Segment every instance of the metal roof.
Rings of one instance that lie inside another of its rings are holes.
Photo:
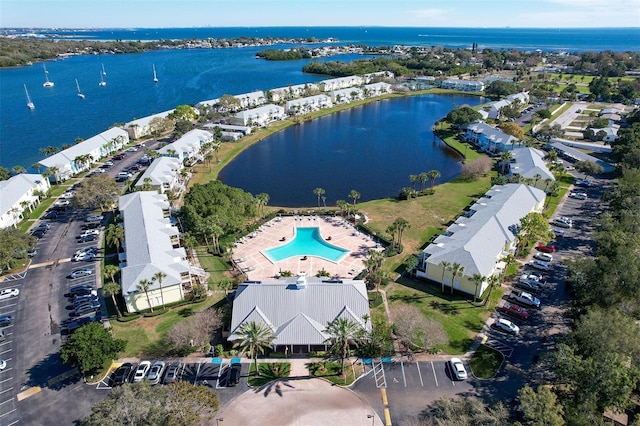
[[[241,324],[253,321],[269,325],[276,335],[275,344],[315,345],[324,343],[329,336],[324,331],[328,323],[339,317],[346,317],[370,330],[371,326],[370,321],[364,322],[363,315],[369,315],[368,297],[365,284],[362,280],[329,281],[314,277],[306,277],[303,285],[297,285],[298,277],[268,281],[243,283],[238,287],[233,305],[233,309],[229,340],[235,340],[239,338],[235,333]]]

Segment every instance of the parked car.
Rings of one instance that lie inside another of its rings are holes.
[[[94,246],[89,246],[91,247],[86,247],[76,250],[76,253],[75,251],[74,256],[80,255],[81,254],[92,253],[96,254],[100,251],[99,250],[98,248]]]
[[[546,262],[552,262],[553,260],[553,256],[549,253],[543,252],[539,252],[534,255],[534,258]]]
[[[7,365],[6,361],[2,359],[0,359],[0,370],[2,370],[6,369]]]
[[[539,293],[543,291],[543,287],[539,284],[533,281],[525,281],[519,280],[514,283],[515,288],[516,287],[533,293]]]
[[[165,367],[165,362],[160,360],[154,362],[149,371],[148,378],[152,384],[156,384],[160,383]]]
[[[133,380],[135,382],[139,382],[143,380],[146,376],[151,366],[151,362],[145,360],[140,363],[136,369],[135,372]]]
[[[543,245],[542,243],[538,243],[538,244],[536,247],[537,250],[541,252],[548,253],[554,253],[556,250],[555,245],[549,244]]]
[[[4,315],[0,315],[0,327],[5,327],[10,325],[13,324],[13,319],[12,315],[6,314]]]
[[[113,385],[116,386],[121,385],[128,382],[129,377],[134,366],[130,363],[125,363],[118,367],[114,373],[113,380]]]
[[[77,317],[72,321],[66,323],[65,327],[68,334],[71,334],[84,325],[95,321],[99,321],[101,318],[101,314],[94,312],[90,312],[89,315]]]
[[[236,386],[239,383],[241,374],[241,363],[232,363],[229,369],[228,373],[227,386],[230,387]]]
[[[122,159],[126,158],[126,154],[124,153],[119,153],[121,154],[116,154],[113,158],[113,160],[124,160]]]
[[[103,220],[104,218],[104,216],[100,215],[90,215],[85,218],[85,222],[99,222]]]
[[[517,291],[512,291],[508,297],[511,300],[522,305],[529,307],[540,308],[540,300],[532,295],[532,294],[524,291],[516,290]]]
[[[552,228],[552,232],[554,233],[556,238],[563,238],[565,234],[565,231],[556,228]]]
[[[547,271],[551,268],[550,267],[548,263],[541,260],[534,260],[526,264],[531,268],[543,271]]]
[[[101,305],[99,301],[95,302],[94,302],[82,304],[75,307],[71,314],[76,317],[80,316],[97,311],[101,309]]]
[[[89,268],[84,268],[73,271],[70,275],[71,279],[76,279],[82,277],[89,276],[93,274],[93,270]]]
[[[580,200],[587,200],[588,198],[587,194],[583,192],[571,192],[569,195],[570,198],[572,198]]]
[[[518,335],[520,330],[519,327],[512,322],[508,320],[502,318],[498,318],[493,324],[493,327],[497,328],[497,329],[508,333],[514,335]]]
[[[55,210],[49,210],[42,218],[50,220],[57,219],[58,216],[58,212]]]
[[[84,230],[80,236],[81,237],[91,235],[99,235],[101,231],[98,229],[86,229],[88,230]]]
[[[34,257],[37,253],[37,248],[33,247],[27,251],[28,258],[29,257]]]
[[[75,307],[79,306],[83,304],[94,303],[98,302],[99,304],[99,299],[97,295],[98,294],[93,294],[89,293],[91,294],[81,295],[77,295],[73,298],[72,302],[74,306]]]
[[[503,313],[514,317],[523,320],[527,320],[529,317],[529,313],[526,309],[521,306],[509,302],[505,302],[502,306],[498,307],[498,310]]]
[[[176,382],[179,368],[180,367],[180,363],[176,362],[171,364],[167,367],[167,371],[163,381],[164,384],[168,384]]]
[[[0,300],[3,300],[18,296],[20,292],[20,290],[16,288],[9,288],[1,290],[0,291]]]
[[[572,228],[572,220],[568,218],[564,217],[557,217],[553,219],[553,224],[560,227],[565,228]]]
[[[82,243],[95,241],[98,239],[98,235],[92,234],[85,234],[81,236],[80,236],[78,240],[78,242]]]
[[[77,292],[85,290],[95,290],[95,286],[88,284],[78,284],[80,285],[75,285],[70,287],[68,295],[74,296]]]
[[[110,161],[106,161],[99,167],[103,168],[103,169],[112,167],[114,165],[113,161],[108,160]]]
[[[452,373],[458,381],[459,380],[466,380],[467,378],[467,373],[462,361],[458,358],[455,357],[450,359],[449,363],[451,368]]]
[[[593,185],[593,183],[585,179],[579,179],[574,182],[575,187],[576,186],[581,187],[592,187]]]
[[[86,253],[83,253],[75,255],[72,259],[72,261],[76,262],[81,261],[87,261],[94,260],[97,254],[90,252]]]
[[[47,232],[47,230],[43,228],[39,228],[37,229],[36,229],[30,234],[34,237],[38,239],[41,239]]]

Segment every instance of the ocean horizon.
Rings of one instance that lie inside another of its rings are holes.
[[[288,61],[267,61],[256,59],[254,55],[266,46],[218,49],[167,49],[131,54],[80,55],[46,62],[48,76],[56,85],[48,89],[42,86],[45,76],[41,62],[30,66],[0,69],[0,165],[9,168],[19,164],[28,169],[44,157],[38,152],[41,147],[75,143],[76,138],[87,139],[106,130],[113,125],[171,109],[183,104],[192,104],[229,94],[233,95],[323,80],[326,76],[304,74],[301,69],[310,60]],[[610,50],[619,51],[640,51],[640,29],[609,28],[605,29],[562,29],[407,27],[247,27],[197,28],[136,29],[23,29],[42,38],[78,40],[136,40],[255,37],[337,39],[337,44],[436,46],[455,48],[470,48],[474,42],[481,48],[562,51]],[[321,59],[348,61],[367,57],[356,55],[343,55]],[[34,111],[26,108],[25,85],[35,106]],[[106,86],[98,86],[102,64],[106,70]],[[152,78],[152,66],[157,69],[159,82],[154,85]],[[86,98],[77,98],[76,78]],[[288,48],[293,44],[281,44],[272,48]],[[9,29],[0,29],[5,36]]]

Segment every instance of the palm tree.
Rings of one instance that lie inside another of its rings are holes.
[[[434,169],[427,172],[428,177],[430,180],[430,188],[433,189],[435,182],[436,179],[441,176],[441,173],[437,170]]]
[[[451,267],[452,277],[451,290],[450,288],[451,294],[453,296],[454,286],[456,276],[461,275],[464,273],[464,267],[455,261]]]
[[[485,306],[487,303],[490,299],[493,289],[499,285],[501,281],[501,277],[498,275],[493,274],[495,275],[492,275],[488,278],[489,290],[488,294],[483,303]]]
[[[161,301],[163,309],[165,309],[164,304],[163,291],[162,282],[163,280],[167,275],[161,271],[159,271],[153,275],[152,280],[153,281],[158,281],[161,295]]]
[[[243,323],[235,334],[241,339],[233,345],[239,347],[240,351],[248,354],[253,359],[256,373],[259,377],[260,373],[258,367],[257,358],[258,354],[263,354],[265,349],[271,346],[276,337],[272,329],[264,323],[252,321]]]
[[[351,190],[348,196],[350,198],[353,200],[353,205],[355,208],[356,202],[361,196],[361,195],[358,191],[354,190]]]
[[[415,190],[415,185],[418,180],[418,175],[410,175],[409,178],[412,184],[413,189]]]
[[[333,347],[339,351],[341,359],[341,369],[340,374],[344,374],[344,361],[347,357],[349,345],[351,343],[356,343],[362,338],[363,329],[361,325],[345,317],[339,317],[328,323],[327,328],[323,331],[330,336],[327,340]]]
[[[398,235],[397,244],[399,248],[401,245],[402,235],[404,230],[411,227],[408,221],[403,218],[397,218],[393,223],[393,224],[396,228],[398,232]]]
[[[421,186],[420,190],[422,191],[424,190],[424,186],[426,182],[429,178],[427,173],[425,172],[423,172],[418,175],[418,179],[420,182]]]
[[[440,265],[442,268],[442,273],[441,282],[442,286],[441,288],[441,292],[444,293],[444,280],[445,272],[451,269],[451,263],[446,261],[442,261],[441,260]]]
[[[151,313],[153,313],[153,308],[150,301],[149,297],[148,292],[151,286],[152,282],[146,279],[141,279],[136,287],[139,292],[143,291],[145,293],[147,300]]]
[[[118,254],[120,252],[120,248],[125,237],[124,233],[124,229],[122,226],[111,223],[105,233],[105,237],[107,244],[117,247]]]
[[[261,193],[256,196],[256,198],[258,202],[259,210],[261,215],[264,216],[264,208],[268,203],[270,199],[270,198],[269,194],[265,193]]]
[[[321,188],[322,187],[318,187],[313,190],[314,195],[318,196],[317,197],[317,202],[319,208],[320,206],[320,197],[326,193],[325,189]]]
[[[49,167],[49,172],[53,175],[54,179],[54,183],[56,183],[56,185],[59,181],[59,177],[58,172],[59,174],[59,168],[55,166],[51,166],[53,167]]]
[[[393,223],[387,227],[386,232],[390,234],[392,238],[392,247],[395,247],[396,242],[395,244],[396,239],[395,237],[398,231],[397,227],[395,223]]]
[[[341,217],[344,217],[344,213],[345,209],[347,206],[347,204],[345,200],[337,200],[336,202],[336,206],[340,209],[341,215]]]
[[[476,285],[474,295],[474,302],[478,301],[477,300],[479,287],[481,286],[481,285],[487,278],[478,273],[474,273],[471,279],[475,284]]]
[[[110,295],[113,303],[116,309],[118,318],[122,318],[122,314],[116,301],[115,295],[121,292],[121,286],[117,282],[108,282],[103,285],[102,290],[105,295]],[[109,266],[116,266],[114,265],[106,265]],[[106,275],[106,269],[105,272]]]
[[[12,172],[17,175],[20,174],[26,173],[26,168],[22,167],[24,166],[17,165],[13,167],[12,168]]]

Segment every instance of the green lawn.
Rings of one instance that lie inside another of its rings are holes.
[[[168,330],[175,324],[187,318],[196,312],[212,306],[224,303],[224,294],[220,293],[216,293],[208,298],[204,301],[191,305],[182,306],[170,309],[163,315],[147,318],[142,318],[128,322],[119,322],[115,319],[111,321],[114,337],[126,340],[127,344],[124,352],[119,355],[122,357],[140,357],[146,355],[150,355],[159,356],[158,351],[162,351],[163,340]]]
[[[490,301],[483,307],[481,302],[474,304],[471,299],[464,298],[456,294],[450,296],[445,288],[445,294],[441,294],[441,286],[421,281],[402,279],[391,285],[387,290],[387,297],[392,311],[394,305],[403,304],[410,304],[419,308],[425,318],[434,319],[442,324],[449,338],[449,343],[435,348],[438,351],[453,355],[466,353],[470,347],[475,337],[480,331],[496,305],[498,300],[502,297],[501,289],[495,289],[492,293]]]
[[[225,290],[217,285],[222,281],[230,278],[226,273],[232,268],[222,257],[209,254],[204,246],[201,246],[195,249],[201,266],[204,270],[210,273],[209,279],[208,280],[209,288],[213,290]]]
[[[319,362],[311,364],[309,368],[310,374],[313,377],[320,377],[330,381],[335,384],[340,385],[347,386],[351,384],[355,381],[355,377],[354,370],[350,362],[345,361],[345,367],[343,376],[340,374],[341,362],[332,362],[326,361],[324,362]]]
[[[260,372],[259,376],[255,375],[255,366],[253,361],[250,366],[248,385],[254,387],[260,387],[274,380],[289,377],[291,367],[290,363],[258,363],[258,368]]]

